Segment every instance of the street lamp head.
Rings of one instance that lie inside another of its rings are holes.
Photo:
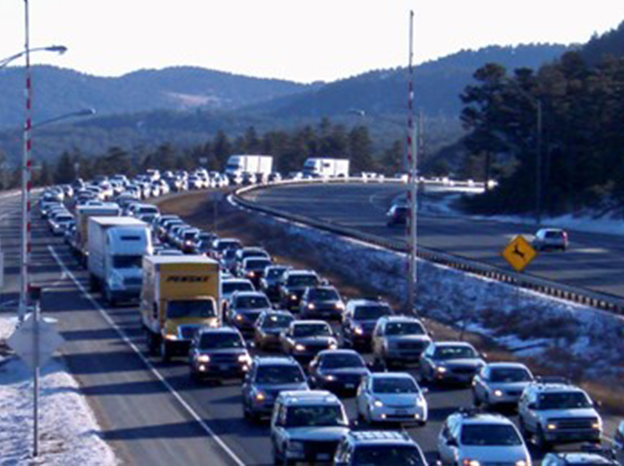
[[[348,114],[364,117],[366,116],[366,112],[362,109],[352,108],[347,111]]]
[[[67,47],[66,46],[58,45],[53,45],[55,46],[50,46],[45,48],[46,51],[54,52],[58,53],[62,55],[63,54],[67,51]]]
[[[92,108],[88,108],[77,112],[76,113],[74,116],[82,117],[83,116],[90,116],[96,114],[96,110]]]

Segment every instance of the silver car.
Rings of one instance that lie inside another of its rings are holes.
[[[472,384],[473,397],[475,406],[483,405],[487,407],[492,407],[504,405],[516,406],[524,389],[534,380],[533,374],[524,364],[499,362],[487,364],[475,375]]]

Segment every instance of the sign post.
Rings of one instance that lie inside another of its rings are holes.
[[[40,369],[49,359],[56,350],[64,341],[52,325],[40,319],[40,311],[41,289],[38,287],[30,286],[30,298],[34,305],[33,312],[16,330],[6,342],[15,352],[33,371],[33,422],[33,456],[37,458],[39,450],[38,438],[39,420],[39,381]]]

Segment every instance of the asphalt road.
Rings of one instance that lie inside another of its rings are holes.
[[[275,187],[250,193],[250,197],[263,205],[312,218],[333,222],[386,238],[405,239],[405,230],[402,226],[387,227],[385,215],[394,198],[405,193],[405,185],[391,183],[369,184],[337,184]],[[524,273],[570,285],[624,298],[624,241],[615,235],[570,231],[570,248],[565,252],[541,252]],[[424,247],[447,252],[455,255],[511,270],[501,255],[503,248],[516,234],[533,235],[536,229],[529,225],[473,219],[468,217],[420,214],[418,221],[418,242]]]
[[[268,425],[250,425],[242,418],[240,381],[233,381],[218,385],[195,385],[190,382],[186,362],[182,358],[166,364],[146,355],[136,305],[109,309],[101,303],[98,295],[88,294],[86,273],[78,267],[60,240],[50,237],[42,221],[35,223],[33,262],[34,281],[45,286],[43,313],[58,318],[60,330],[67,341],[61,351],[71,371],[78,380],[103,429],[103,438],[111,444],[124,464],[157,466],[188,465],[272,465]],[[385,206],[396,192],[396,188],[380,186],[332,187],[331,192],[308,187],[312,192],[274,190],[265,194],[276,203],[288,206],[293,202],[301,202],[300,209],[320,215],[337,205],[351,204],[351,214],[347,207],[341,209],[344,221],[355,225],[366,223],[375,211],[382,219]],[[460,406],[471,406],[470,391],[463,389],[432,389],[427,395],[430,410],[430,420],[426,427],[408,429],[409,434],[418,442],[432,461],[436,455],[436,440],[442,421]],[[16,299],[19,229],[16,200],[0,203],[0,234],[3,250],[9,251],[8,288],[2,297],[3,312],[8,312]],[[355,418],[354,399],[344,400],[351,419]],[[354,202],[365,207],[353,209]],[[384,228],[374,224],[365,228]],[[285,194],[291,201],[282,200]]]

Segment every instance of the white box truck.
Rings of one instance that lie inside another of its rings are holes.
[[[120,300],[139,301],[142,284],[142,266],[143,256],[152,253],[152,242],[149,227],[143,222],[135,218],[127,217],[90,217],[88,225],[88,268],[90,280],[90,286],[93,291],[100,289],[106,302],[113,306]]]
[[[349,169],[350,161],[346,159],[316,158],[309,158],[304,161],[303,172],[304,176],[309,176],[317,178],[333,178],[342,177],[346,178],[349,177]]]
[[[221,307],[220,284],[220,269],[218,261],[202,256],[146,256],[143,261],[143,269],[144,279],[140,307],[142,326],[145,332],[147,346],[151,353],[160,352],[163,359],[167,360],[175,354],[188,355],[190,343],[198,329],[205,327],[216,327],[222,324],[218,313]]]
[[[273,157],[265,155],[233,155],[229,157],[226,167],[225,172],[229,177],[234,177],[242,175],[244,173],[249,173],[257,175],[261,175],[264,179],[273,171]]]
[[[90,217],[121,216],[121,208],[115,203],[107,203],[97,206],[81,206],[76,209],[76,245],[75,252],[80,263],[85,267],[87,266],[88,246],[88,221]]]

